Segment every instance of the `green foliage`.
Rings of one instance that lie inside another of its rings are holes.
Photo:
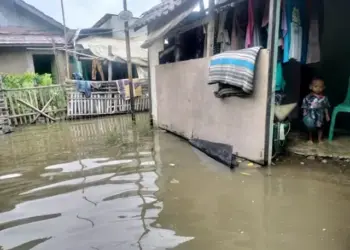
[[[23,74],[2,74],[4,86],[5,89],[27,88],[28,88],[36,86],[48,86],[52,85],[53,82],[51,74],[46,74],[40,75],[35,73],[29,72],[27,72]]]

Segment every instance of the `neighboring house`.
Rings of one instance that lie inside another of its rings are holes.
[[[85,79],[91,80],[92,78],[93,65],[97,65],[91,60],[94,59],[100,61],[103,74],[103,78],[110,80],[115,80],[128,78],[127,66],[126,61],[127,61],[126,46],[124,27],[124,21],[121,20],[118,15],[110,14],[106,14],[91,28],[77,30],[71,40],[75,47],[76,55],[76,63],[75,71],[81,71],[81,72]],[[147,36],[147,27],[144,27],[136,32],[130,29],[130,39],[131,59],[133,66],[133,77],[148,79],[148,53],[147,49],[140,48]],[[139,18],[133,18],[130,22],[131,25]],[[97,76],[96,80],[101,80],[101,76]]]
[[[232,148],[232,154],[260,163],[268,162],[268,147],[269,143],[267,134],[270,118],[267,112],[269,108],[268,103],[268,50],[261,50],[256,66],[255,77],[255,84],[254,94],[248,98],[231,97],[224,100],[216,97],[214,92],[218,90],[217,86],[209,85],[209,73],[208,66],[210,62],[210,57],[205,55],[213,54],[214,48],[214,37],[208,38],[208,36],[219,32],[219,27],[226,27],[211,19],[204,7],[198,12],[194,12],[199,0],[165,0],[140,16],[142,17],[133,26],[136,30],[148,26],[148,37],[142,47],[148,49],[153,122],[159,127],[188,139],[199,139],[214,143],[220,143]],[[234,0],[228,0],[216,5],[213,9],[219,17],[227,11],[233,12],[245,7],[248,1]],[[207,27],[210,22],[214,25],[214,32],[208,32]],[[207,46],[207,40],[212,41],[211,46]],[[202,48],[201,53],[196,53],[198,48]],[[166,57],[170,58],[166,60],[162,60]]]
[[[114,14],[106,14],[98,21],[97,21],[93,28],[102,28],[113,29],[113,36],[114,38],[125,39],[124,28],[124,21],[120,19],[118,15]],[[136,31],[132,30],[130,30],[130,38],[133,38],[143,36],[147,36],[147,28],[146,26]],[[129,21],[129,25],[132,26],[139,18],[134,17]]]
[[[22,0],[1,0],[0,5],[0,72],[5,73],[15,73],[34,72],[42,74],[45,73],[51,73],[57,81],[65,79],[65,59],[63,50],[57,50],[56,57],[52,46],[59,48],[64,46],[64,27],[63,25]]]

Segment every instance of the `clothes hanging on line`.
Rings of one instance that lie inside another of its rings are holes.
[[[77,80],[76,83],[76,87],[78,92],[82,93],[86,98],[90,98],[91,96],[91,85],[89,81],[81,80]]]
[[[319,34],[319,27],[318,20],[311,20],[310,22],[309,35],[309,39],[307,57],[307,64],[313,63],[320,62],[320,53]]]
[[[91,75],[92,80],[96,80],[96,76],[97,72],[97,70],[100,75],[102,81],[106,80],[105,79],[101,63],[98,59],[93,59],[92,62],[92,77]]]
[[[237,12],[238,14],[240,10],[241,9],[236,9],[240,7],[236,7],[233,11],[233,19],[231,37],[231,50],[237,50],[245,48],[245,33],[240,27],[240,25]]]
[[[117,88],[120,93],[121,97],[126,100],[129,100],[130,98],[130,92],[129,83],[130,83],[129,79],[122,79],[120,80],[116,80],[116,84]],[[141,97],[142,95],[142,89],[141,82],[137,79],[133,79],[134,97]]]
[[[248,22],[246,30],[246,37],[245,44],[245,48],[249,48],[253,46],[254,26],[254,13],[253,4],[253,0],[248,0]]]
[[[309,39],[308,43],[307,60],[307,64],[319,62],[321,58],[320,51],[320,22],[319,24],[321,17],[320,13],[321,5],[321,1],[317,0],[311,1],[313,0],[308,0],[308,8],[309,24],[309,34],[308,32]]]
[[[302,0],[285,0],[284,2],[286,14],[287,26],[287,32],[284,39],[284,55],[283,62],[287,62],[291,59],[295,59],[297,61],[302,63],[306,63],[308,44],[308,27],[306,15],[306,3]]]
[[[219,45],[220,43],[220,52],[222,52],[227,51],[231,49],[231,41],[228,32],[225,28],[225,24],[227,16],[228,11],[224,11],[219,14],[219,24],[218,33],[216,41]]]

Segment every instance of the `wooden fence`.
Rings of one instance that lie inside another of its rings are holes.
[[[90,97],[86,97],[83,93],[77,92],[74,84],[68,84],[64,85],[55,85],[16,89],[0,89],[0,93],[2,97],[0,100],[0,131],[1,129],[1,124],[8,124],[14,126],[37,123],[48,123],[69,118],[78,118],[129,113],[131,108],[130,101],[125,99],[118,90],[109,86],[99,88],[98,91],[93,90]],[[135,97],[135,111],[140,112],[149,110],[150,104],[147,90],[139,97]]]
[[[77,92],[72,92],[68,94],[67,118],[90,116],[98,116],[116,114],[121,114],[129,112],[131,108],[130,100],[126,100],[117,92],[112,91],[110,92],[92,92],[90,97],[85,97],[84,94]],[[135,97],[135,111],[139,112],[149,110],[149,97],[147,96]]]
[[[63,88],[59,85],[53,85],[49,86],[45,86],[16,89],[3,89],[5,96],[11,124],[16,126],[19,125],[30,124],[38,122],[43,122],[48,123],[63,119],[65,118],[66,108],[66,96]]]
[[[85,95],[76,91],[75,85],[75,81],[71,81],[67,82],[66,88],[67,92],[67,117],[71,118],[108,115],[117,114],[122,114],[130,112],[131,108],[130,100],[125,99],[121,94],[118,89],[116,85],[115,81],[91,82],[92,86],[97,83],[99,85],[98,89],[93,89],[90,97],[85,97]],[[150,102],[149,104],[148,87],[148,82],[145,82],[142,86],[142,96],[138,97],[135,97],[135,111],[140,112],[149,110]]]

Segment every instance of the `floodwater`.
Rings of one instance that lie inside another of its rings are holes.
[[[46,126],[27,127],[0,138],[0,249],[30,249],[71,250],[138,249],[193,249],[210,250],[214,249],[257,250],[303,249],[314,250],[350,250],[350,174],[331,166],[321,165],[282,165],[267,169],[254,168],[245,164],[233,171],[217,163],[191,147],[181,139],[163,132],[154,132],[149,129],[147,115],[138,115],[136,128],[132,129],[130,118],[125,116],[77,121]]]

